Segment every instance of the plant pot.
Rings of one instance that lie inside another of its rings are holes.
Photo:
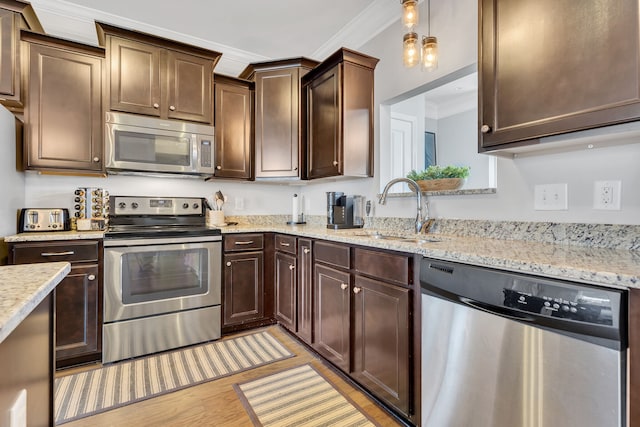
[[[430,191],[434,191],[455,190],[459,189],[464,184],[465,178],[443,178],[445,179],[422,180],[416,181],[422,192]]]

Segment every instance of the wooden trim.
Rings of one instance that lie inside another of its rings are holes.
[[[44,33],[44,30],[33,8],[30,3],[14,0],[0,0],[0,8],[10,10],[15,12],[21,14],[29,29],[38,32]]]
[[[250,90],[254,90],[255,84],[254,82],[240,78],[236,78],[228,75],[213,73],[213,80],[214,84],[219,83],[221,84],[234,85],[245,88],[249,88]]]
[[[105,58],[105,48],[80,43],[66,39],[60,38],[23,29],[20,32],[20,37],[21,41],[46,45],[69,50],[80,53],[84,53],[101,57],[101,58]]]
[[[347,48],[341,48],[334,53],[308,73],[303,78],[303,84],[312,80],[316,77],[337,65],[346,62],[359,66],[374,70],[379,60],[379,59],[369,56]]]
[[[304,57],[296,57],[298,58],[293,58],[253,63],[250,64],[240,73],[239,78],[250,80],[254,80],[256,72],[269,71],[281,69],[300,67],[301,68],[312,69],[316,67],[320,62]]]
[[[628,394],[627,401],[628,427],[640,427],[640,405],[637,403],[640,402],[640,289],[629,289],[629,296],[628,335]]]

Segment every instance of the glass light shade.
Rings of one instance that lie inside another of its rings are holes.
[[[402,0],[402,22],[405,27],[409,29],[415,27],[418,23],[419,16],[418,11],[418,5],[417,0]]]
[[[418,37],[415,32],[411,32],[404,35],[403,40],[403,63],[405,67],[409,68],[413,67],[419,63],[420,57],[420,50],[418,44]]]
[[[422,38],[421,57],[421,65],[423,70],[428,71],[437,69],[438,63],[438,55],[437,38],[432,36],[426,36]]]

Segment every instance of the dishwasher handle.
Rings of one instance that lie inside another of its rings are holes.
[[[534,318],[523,313],[511,310],[507,308],[484,303],[466,297],[458,296],[458,300],[463,304],[467,305],[479,310],[492,314],[497,315],[515,320],[527,322],[535,322]]]

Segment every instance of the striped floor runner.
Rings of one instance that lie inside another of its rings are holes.
[[[101,368],[61,377],[55,380],[55,421],[56,425],[102,412],[173,391],[240,372],[293,356],[285,347],[270,334],[265,331],[226,340],[222,340],[133,360],[113,364]]]
[[[338,426],[342,427],[361,426],[376,426],[377,424],[360,412],[348,398],[342,394],[318,372],[311,365],[304,365],[290,369],[242,384],[236,384],[235,387],[255,425],[269,427],[301,427]]]

